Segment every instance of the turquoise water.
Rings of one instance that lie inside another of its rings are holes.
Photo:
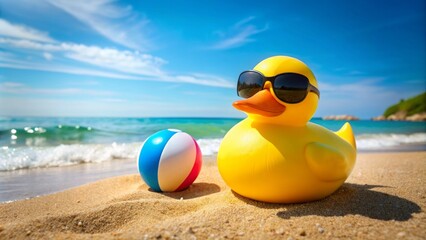
[[[0,118],[0,171],[4,171],[25,168],[69,165],[87,162],[101,162],[115,159],[134,158],[142,142],[150,135],[160,130],[171,128],[179,129],[192,135],[198,142],[204,155],[216,154],[221,140],[228,130],[242,119],[227,118],[23,118]],[[350,122],[355,132],[358,150],[379,150],[410,146],[417,146],[409,149],[424,150],[426,145],[426,123],[420,122],[393,122],[387,121],[377,122],[365,120]],[[327,121],[319,119],[314,119],[311,121],[334,131],[338,130],[344,123],[344,121]]]
[[[104,143],[119,142],[123,143],[136,142],[140,142],[150,135],[160,130],[171,128],[179,129],[190,134],[196,139],[207,138],[218,138],[223,137],[226,132],[241,119],[203,118],[11,118],[0,120],[0,145],[7,146],[18,146],[27,145],[28,142],[33,142],[40,146],[45,146],[63,144],[84,143]],[[11,141],[11,134],[16,136],[15,141]],[[16,134],[11,133],[12,128],[16,130]],[[33,141],[30,139],[39,139]]]

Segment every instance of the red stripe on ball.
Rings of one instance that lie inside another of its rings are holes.
[[[182,183],[175,191],[181,191],[185,189],[194,182],[197,177],[198,176],[201,169],[202,163],[202,154],[200,149],[195,139],[193,138],[194,143],[196,147],[196,157],[193,168],[192,169],[190,173],[187,177]]]

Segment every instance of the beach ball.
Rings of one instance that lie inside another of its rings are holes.
[[[196,141],[191,135],[176,129],[167,129],[155,133],[147,138],[141,148],[138,157],[138,167],[140,175],[145,182],[153,191],[160,192],[172,192],[184,190],[194,182],[200,172],[202,164],[202,156],[201,151]]]

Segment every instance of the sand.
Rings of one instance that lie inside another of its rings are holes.
[[[187,190],[176,193],[152,193],[137,174],[109,178],[61,192],[32,199],[0,204],[0,239],[44,239],[48,238],[63,239],[199,239],[426,239],[426,215],[424,211],[426,204],[426,152],[406,152],[404,153],[365,153],[358,156],[356,166],[350,177],[338,191],[323,200],[300,204],[268,204],[247,199],[232,192],[221,179],[214,161],[207,161],[195,183]]]

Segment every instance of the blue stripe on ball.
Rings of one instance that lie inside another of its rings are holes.
[[[139,171],[145,182],[155,191],[161,191],[158,181],[158,175],[159,161],[163,150],[165,146],[169,140],[176,132],[168,130],[162,130],[150,136],[145,142],[142,148],[138,159],[138,163]],[[141,156],[145,156],[142,160]]]

